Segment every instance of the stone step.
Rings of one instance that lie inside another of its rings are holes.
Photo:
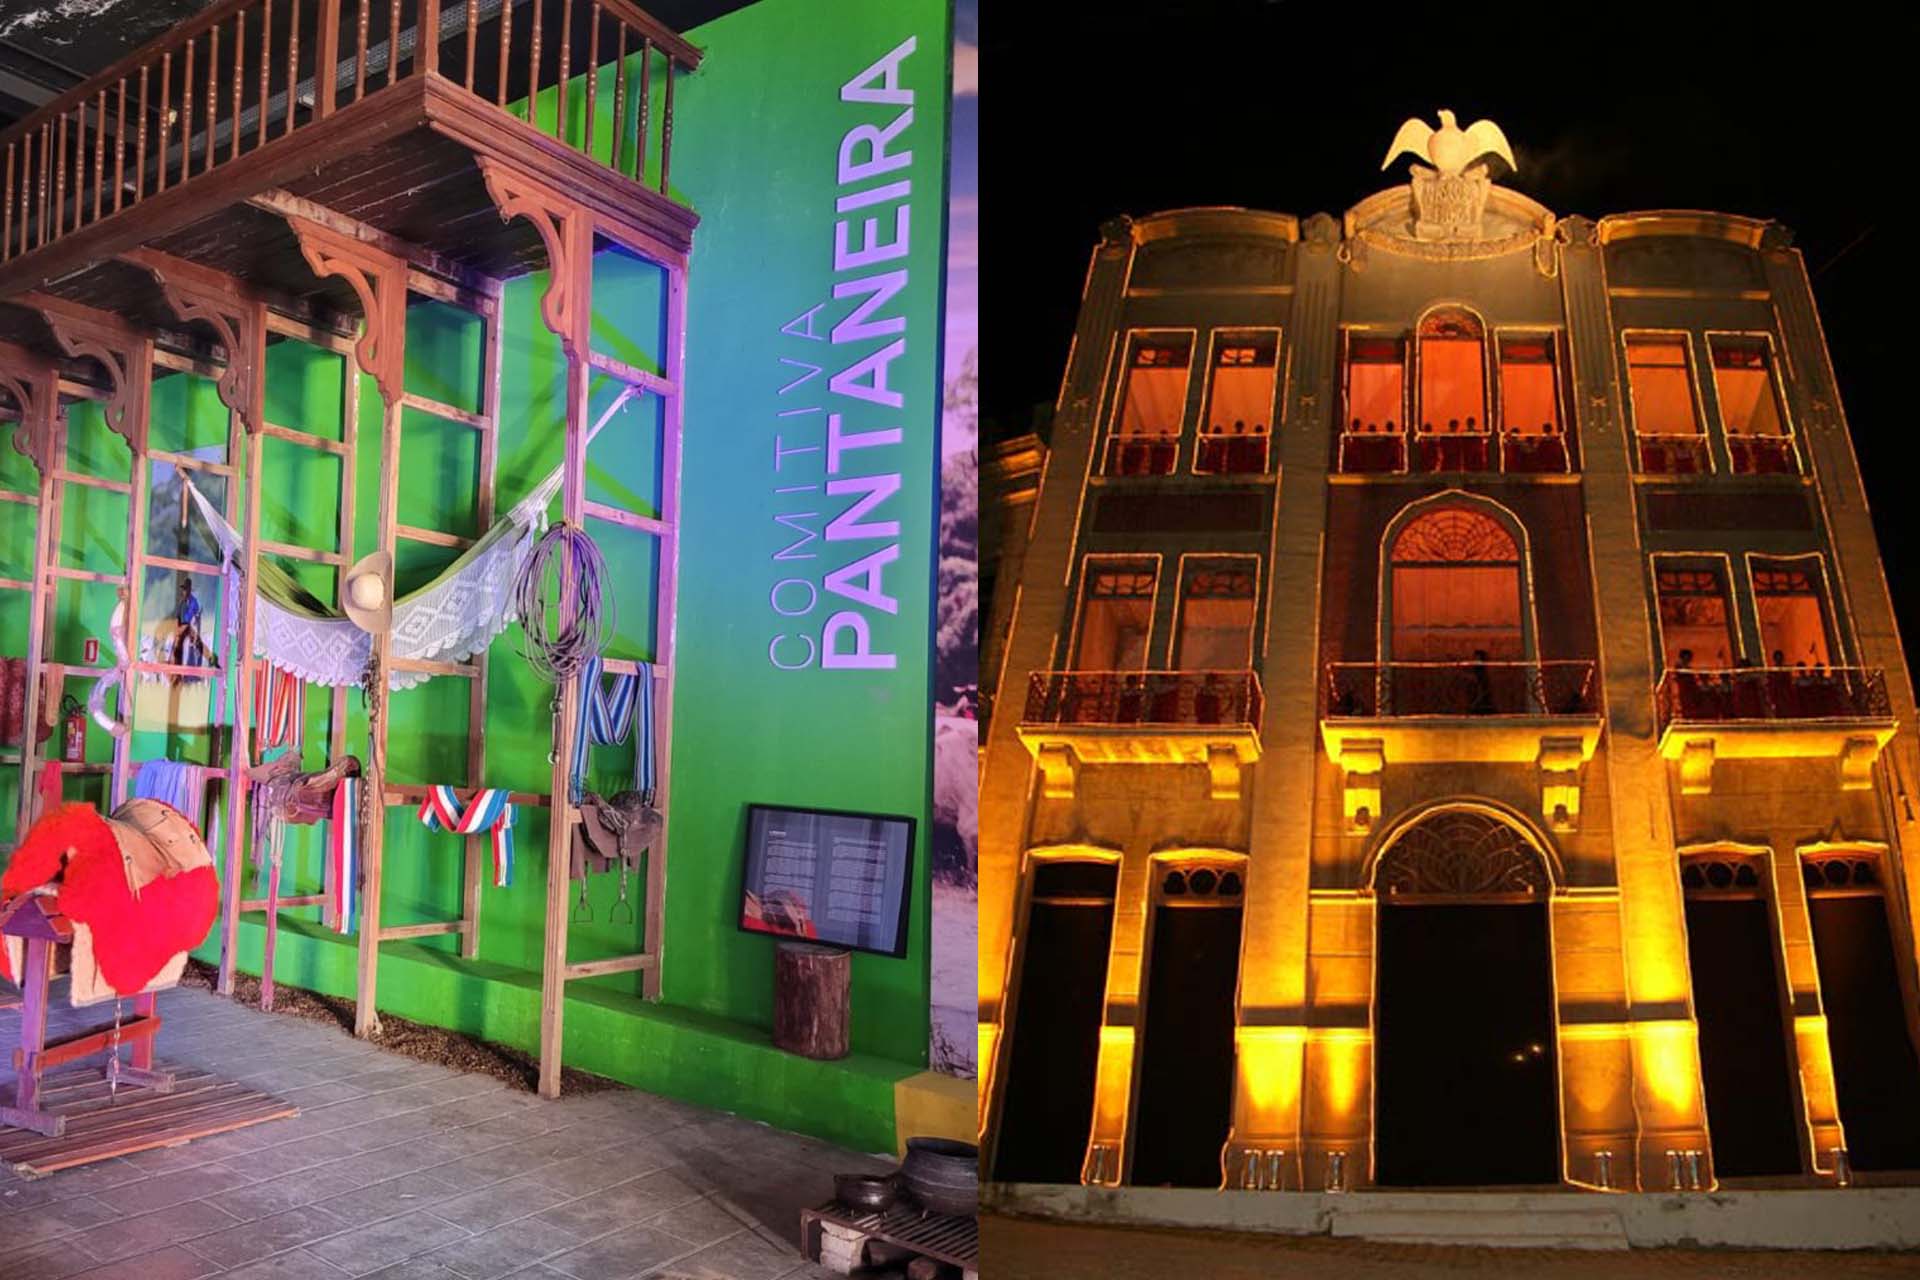
[[[1626,1249],[1630,1245],[1619,1214],[1611,1209],[1501,1210],[1466,1206],[1426,1209],[1373,1207],[1345,1203],[1331,1213],[1331,1235],[1401,1243],[1466,1244],[1488,1247]]]

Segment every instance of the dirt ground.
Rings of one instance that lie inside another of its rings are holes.
[[[539,1066],[533,1055],[454,1032],[383,1014],[379,1031],[369,1042],[391,1052],[463,1072],[485,1074],[526,1093],[536,1090]],[[352,1033],[357,1003],[350,999],[326,996],[276,983],[274,1014],[336,1025]],[[615,1081],[571,1068],[562,1068],[562,1090],[569,1095],[626,1087]],[[191,959],[180,986],[214,990],[217,972],[213,966]],[[235,981],[234,1000],[256,1008],[260,1002],[260,979],[239,973]]]

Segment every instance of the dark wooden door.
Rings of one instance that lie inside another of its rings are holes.
[[[1699,1026],[1700,1052],[1715,1171],[1722,1177],[1789,1175],[1801,1172],[1800,1109],[1794,1094],[1787,1032],[1783,1019],[1770,903],[1762,896],[1720,897],[1689,895],[1685,906],[1695,1011]]]
[[[1392,1186],[1555,1184],[1561,1177],[1556,1053],[1547,908],[1546,903],[1397,903],[1385,900],[1379,905],[1375,1044],[1375,1182]]]
[[[1108,862],[1044,862],[1037,867],[1016,985],[1017,1001],[1007,1049],[1007,1075],[992,1176],[1001,1181],[1078,1184],[1092,1120],[1099,1042],[1118,867]]]
[[[1884,900],[1878,892],[1832,896],[1816,894],[1808,901],[1841,1117],[1852,1167],[1862,1171],[1920,1169],[1920,1071],[1896,969],[1898,962]]]
[[[1133,1113],[1131,1185],[1217,1188],[1221,1182],[1221,1151],[1230,1130],[1235,1059],[1235,1016],[1242,915],[1240,906],[1161,904],[1155,908],[1136,1104]]]

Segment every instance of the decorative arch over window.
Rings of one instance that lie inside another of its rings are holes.
[[[1553,861],[1543,842],[1517,818],[1491,805],[1474,802],[1451,802],[1427,809],[1392,829],[1383,839],[1370,868],[1369,885],[1376,896],[1388,898],[1473,899],[1489,900],[1544,899],[1552,893],[1557,878]]]
[[[1765,847],[1724,844],[1679,849],[1680,876],[1683,893],[1690,898],[1734,897],[1745,898],[1764,896],[1770,883],[1769,852]]]
[[[1397,664],[1527,661],[1533,648],[1525,554],[1515,521],[1496,504],[1454,492],[1411,507],[1388,529],[1381,612],[1383,656]]]

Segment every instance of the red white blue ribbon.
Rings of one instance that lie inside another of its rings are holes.
[[[329,904],[337,932],[348,935],[354,931],[357,908],[357,881],[359,862],[359,839],[356,802],[360,781],[357,777],[347,776],[339,781],[334,792],[328,860],[328,882]]]
[[[253,668],[252,698],[254,718],[260,734],[259,748],[270,748],[298,741],[305,718],[305,682],[292,673],[281,669],[266,661],[256,659]]]
[[[495,886],[506,887],[512,884],[514,853],[512,830],[515,820],[515,809],[505,789],[480,789],[468,804],[462,807],[453,786],[437,785],[429,788],[418,812],[419,820],[431,830],[444,830],[464,835],[491,834]]]

